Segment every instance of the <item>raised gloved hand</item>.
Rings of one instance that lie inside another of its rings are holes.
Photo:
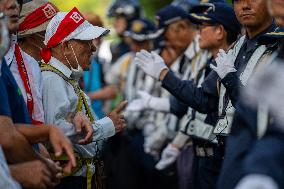
[[[144,50],[139,51],[141,52],[136,53],[136,57],[135,57],[134,61],[137,65],[139,67],[147,74],[156,79],[159,80],[160,74],[164,69],[168,69],[164,62],[164,61],[157,53],[152,51],[151,53],[148,52]]]
[[[126,110],[129,111],[141,111],[147,109],[165,112],[169,112],[170,110],[170,103],[168,98],[163,98],[155,97],[151,95],[144,91],[138,91],[137,94],[139,98],[134,100],[127,106]]]
[[[233,50],[229,50],[229,52],[227,53],[222,49],[220,49],[216,59],[215,59],[217,66],[210,64],[210,68],[216,72],[222,80],[228,73],[235,72],[237,71],[234,66],[235,58],[236,58],[233,54]]]
[[[166,148],[163,150],[162,155],[160,161],[156,164],[155,168],[159,170],[163,170],[176,161],[178,156],[179,156],[180,152],[180,150],[172,145],[173,144],[168,144]]]

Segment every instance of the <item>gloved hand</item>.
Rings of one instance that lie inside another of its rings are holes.
[[[217,66],[210,64],[210,68],[216,72],[222,80],[228,73],[235,72],[237,71],[234,66],[235,58],[236,58],[233,54],[233,50],[229,50],[229,52],[227,53],[222,49],[220,49],[216,59],[215,59]]]
[[[271,189],[277,189],[279,188],[274,180],[270,177],[265,175],[256,174],[246,175],[243,179],[242,178],[236,187],[235,189]]]
[[[135,57],[134,61],[137,65],[139,67],[147,74],[156,79],[159,80],[160,74],[164,69],[168,69],[164,62],[164,61],[157,53],[152,51],[151,53],[148,52],[144,50],[139,51],[141,52],[136,53],[136,57]]]
[[[146,92],[144,91],[140,91],[140,89],[137,93],[137,94],[139,98],[132,100],[126,108],[126,111],[141,111],[147,109],[148,107],[149,102],[152,96]]]
[[[143,127],[143,136],[146,137],[150,136],[156,129],[156,125],[154,123],[150,122],[146,123]]]
[[[156,164],[155,168],[159,170],[163,170],[176,161],[178,156],[179,156],[180,152],[180,150],[172,145],[173,144],[168,144],[166,148],[163,150],[162,155],[160,161]]]
[[[161,150],[161,149],[165,142],[167,138],[167,131],[165,127],[163,126],[159,126],[158,129],[149,136],[147,137],[145,137],[144,145],[143,145],[145,153],[150,154],[154,156],[158,156]]]
[[[127,106],[126,110],[129,111],[141,111],[147,109],[165,112],[169,112],[170,110],[170,102],[168,98],[163,98],[155,97],[151,95],[144,91],[138,91],[137,94],[139,98],[134,100]]]

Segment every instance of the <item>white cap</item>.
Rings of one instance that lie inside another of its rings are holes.
[[[102,36],[108,34],[110,30],[106,29],[102,27],[95,26],[91,24],[87,21],[86,20],[81,24],[70,34],[61,41],[61,42],[68,41],[72,39],[85,40],[92,40]],[[48,25],[46,31],[44,43],[46,45],[49,40],[55,33],[62,20],[63,20],[68,13],[66,12],[58,12],[51,20]]]

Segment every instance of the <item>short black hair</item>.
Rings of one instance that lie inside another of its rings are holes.
[[[17,1],[20,6],[21,8],[23,4],[23,0],[17,0]]]
[[[241,32],[235,32],[234,30],[234,32],[225,28],[227,34],[226,41],[227,39],[227,44],[231,45],[233,43],[237,40],[240,33]]]

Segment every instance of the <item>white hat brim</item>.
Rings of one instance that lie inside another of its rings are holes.
[[[74,37],[74,39],[83,40],[92,40],[107,34],[111,31],[107,29],[102,27],[94,26],[90,24],[91,25]]]

